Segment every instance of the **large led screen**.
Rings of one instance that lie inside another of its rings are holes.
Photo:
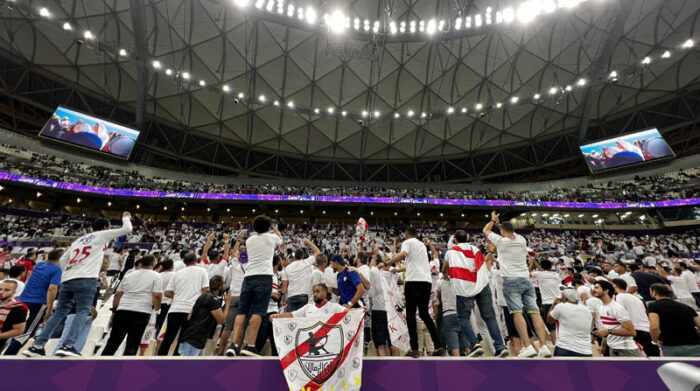
[[[136,130],[93,116],[59,106],[42,130],[39,136],[57,140],[123,158],[128,159],[134,147],[140,132]]]
[[[589,144],[580,146],[581,151],[590,170],[594,173],[614,168],[632,165],[675,156],[672,150],[656,128],[655,128],[604,140]]]

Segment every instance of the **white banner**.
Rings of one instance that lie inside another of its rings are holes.
[[[284,374],[291,391],[351,390],[360,389],[362,372],[364,311],[352,310],[331,315],[329,318],[278,318],[273,320],[274,337]]]
[[[406,320],[405,307],[401,294],[396,284],[389,284],[386,277],[392,278],[391,273],[387,271],[380,271],[380,280],[382,284],[382,289],[384,293],[384,298],[387,315],[387,321],[391,344],[401,350],[406,351],[410,350],[410,342]],[[401,312],[397,311],[401,308]]]

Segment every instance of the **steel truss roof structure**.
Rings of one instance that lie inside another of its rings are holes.
[[[17,131],[37,130],[57,104],[72,107],[143,129],[135,155],[139,161],[219,174],[359,181],[516,181],[566,177],[588,173],[577,149],[581,142],[652,126],[659,127],[680,156],[698,151],[697,124],[700,112],[700,57],[695,49],[682,50],[679,46],[689,38],[699,38],[700,1],[692,0],[612,0],[586,3],[571,11],[553,14],[524,25],[497,26],[429,38],[423,35],[359,34],[349,31],[341,38],[326,30],[250,8],[241,10],[228,0],[72,0],[37,1],[17,0],[0,2],[0,125]],[[340,7],[350,16],[373,20],[451,18],[517,2],[493,0],[395,0],[335,2],[291,0],[328,11]],[[187,70],[193,81],[169,76],[151,67],[155,58],[181,74]],[[588,79],[588,86],[564,92],[564,86],[581,77]],[[544,94],[555,85],[562,91],[541,100],[530,99],[534,93]],[[79,39],[78,28],[91,30],[97,39]],[[270,104],[274,101],[295,103],[295,110]],[[39,6],[51,10],[51,18],[38,16]],[[61,26],[66,19],[76,31],[65,31]],[[607,77],[611,69],[620,72],[619,80]],[[408,110],[429,115],[406,118]],[[658,59],[664,50],[672,50],[671,58]],[[647,55],[656,56],[650,64],[640,63]],[[231,94],[220,91],[224,83],[232,89]],[[268,104],[258,102],[259,94],[266,96]],[[517,104],[508,102],[514,95],[521,98]],[[475,103],[483,103],[484,110],[474,110]],[[369,119],[357,115],[366,109]],[[124,47],[128,56],[117,54]],[[206,80],[206,88],[196,81]]]

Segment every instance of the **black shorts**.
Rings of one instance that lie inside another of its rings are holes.
[[[387,313],[386,311],[371,311],[371,315],[372,321],[371,326],[372,340],[374,343],[375,347],[384,346],[391,346],[388,326]]]
[[[552,306],[552,304],[543,304],[542,307],[542,317],[547,329],[550,331],[552,331],[556,330],[556,324],[554,323],[549,323],[547,320],[547,316]]]
[[[508,333],[511,338],[514,337],[519,338],[519,335],[515,326],[513,316],[508,310],[509,309],[505,306],[502,307],[505,316],[505,320]],[[533,336],[531,321],[527,314],[523,314],[527,325],[529,338]]]

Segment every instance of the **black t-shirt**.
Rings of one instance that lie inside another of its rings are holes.
[[[221,302],[215,295],[210,292],[205,292],[197,299],[193,307],[191,317],[184,331],[181,341],[185,341],[194,347],[202,350],[210,333],[216,322],[215,318],[212,316],[211,311],[221,308]]]
[[[638,271],[631,274],[636,283],[638,288],[638,293],[643,297],[644,301],[653,301],[654,299],[650,294],[650,286],[655,283],[668,284],[670,282],[657,275],[652,273]]]
[[[6,332],[11,330],[15,325],[20,324],[26,322],[27,310],[23,306],[13,307],[8,314],[3,325],[1,332]],[[6,340],[4,339],[0,339],[0,349],[1,351]]]
[[[660,338],[664,345],[668,346],[689,345],[693,345],[700,344],[700,337],[695,327],[694,318],[699,315],[690,307],[670,299],[662,299],[648,304],[648,312],[658,314],[660,325]]]

